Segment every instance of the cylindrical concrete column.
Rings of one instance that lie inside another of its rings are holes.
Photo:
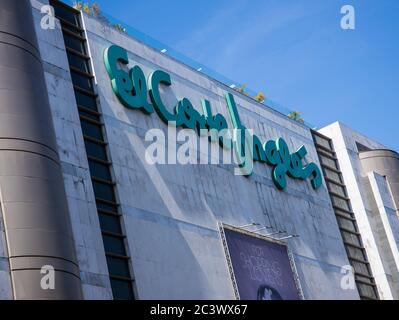
[[[359,155],[364,172],[367,173],[373,171],[383,176],[386,176],[392,193],[393,200],[397,210],[399,211],[399,155],[397,152],[390,150],[372,150],[370,151],[361,152]]]
[[[13,289],[15,299],[81,299],[81,287],[63,181],[56,145],[44,75],[33,22],[30,0],[0,0],[0,200],[4,218]],[[46,265],[54,268],[55,288],[51,288],[50,272],[41,273],[41,269]]]

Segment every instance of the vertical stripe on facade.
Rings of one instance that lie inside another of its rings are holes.
[[[133,280],[130,269],[130,261],[120,211],[120,207],[116,193],[114,178],[112,172],[112,164],[110,160],[105,130],[94,84],[90,63],[90,58],[86,43],[85,33],[82,27],[80,12],[61,2],[55,0],[50,3],[54,6],[56,16],[60,21],[65,44],[74,91],[80,119],[81,125],[96,203],[111,285],[114,299],[134,299]]]
[[[315,131],[312,131],[314,141],[322,169],[331,200],[338,224],[347,254],[350,263],[354,271],[356,285],[361,299],[374,300],[379,298],[374,278],[372,274],[365,249],[358,228],[357,224],[342,176],[331,139]]]

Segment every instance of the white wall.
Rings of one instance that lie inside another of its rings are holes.
[[[156,69],[164,69],[172,75],[172,86],[163,95],[169,104],[178,98],[187,97],[199,111],[201,97],[210,100],[214,112],[222,113],[231,125],[223,95],[228,88],[116,31],[99,23],[91,18],[85,17],[85,21],[102,109],[121,206],[125,223],[139,298],[144,299],[233,299],[233,290],[217,228],[217,220],[234,225],[241,225],[254,221],[299,235],[300,239],[291,239],[288,243],[294,255],[306,299],[359,299],[357,290],[342,290],[340,286],[342,265],[349,265],[325,185],[315,192],[308,181],[297,181],[288,178],[287,190],[281,192],[276,189],[271,179],[271,169],[266,165],[257,163],[253,174],[250,178],[233,175],[233,166],[149,165],[143,161],[144,149],[148,144],[143,140],[147,129],[160,128],[166,132],[167,127],[156,114],[145,115],[139,111],[126,109],[118,101],[112,90],[103,61],[103,50],[113,43],[129,50],[130,67],[137,63],[147,74]],[[310,131],[305,127],[243,96],[235,94],[242,122],[256,133],[263,141],[283,137],[292,151],[304,144],[309,152],[307,160],[318,162]]]
[[[399,260],[397,248],[398,242],[397,232],[399,224],[385,178],[374,173],[363,172],[356,145],[356,141],[371,149],[387,149],[383,145],[359,133],[340,123],[337,122],[319,130],[323,134],[332,139],[340,167],[359,229],[381,299],[399,299],[398,272]]]

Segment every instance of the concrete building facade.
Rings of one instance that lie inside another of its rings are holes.
[[[351,200],[354,214],[358,225],[369,260],[371,269],[377,285],[380,297],[384,299],[398,299],[398,222],[398,207],[397,203],[398,195],[397,182],[398,176],[398,153],[389,149],[382,145],[342,124],[337,122],[318,131],[332,139],[337,157],[341,167],[342,175],[348,190],[348,195]]]
[[[118,60],[119,68],[139,66],[147,80],[155,70],[169,73],[172,86],[161,88],[162,100],[170,107],[186,96],[201,114],[201,98],[209,101],[214,115],[219,114],[225,118],[229,128],[234,126],[225,93],[233,95],[242,124],[254,131],[261,141],[283,138],[291,151],[304,146],[308,152],[302,164],[321,166],[312,131],[307,127],[148,46],[92,16],[84,14],[57,1],[20,0],[18,5],[11,5],[14,1],[0,0],[0,36],[10,33],[2,23],[4,17],[24,11],[33,17],[27,26],[37,39],[35,80],[44,84],[36,88],[32,82],[26,89],[37,93],[37,98],[15,103],[31,129],[42,133],[44,141],[21,137],[22,141],[33,140],[44,150],[34,152],[40,160],[33,159],[28,145],[19,147],[22,161],[5,146],[7,139],[17,140],[24,121],[10,122],[11,100],[1,100],[0,123],[10,123],[10,132],[0,129],[0,188],[1,200],[0,223],[0,299],[235,299],[235,284],[220,232],[221,223],[238,227],[255,223],[289,236],[280,238],[290,252],[301,297],[305,299],[352,299],[367,298],[365,293],[356,286],[348,288],[342,284],[344,275],[353,282],[357,276],[342,271],[351,263],[325,179],[319,188],[312,187],[311,179],[286,178],[286,187],[281,190],[276,187],[272,166],[255,161],[252,176],[235,175],[235,165],[149,164],[145,156],[149,142],[145,138],[150,129],[159,129],[166,134],[172,129],[157,115],[126,107],[115,92],[103,53],[113,45],[126,50],[128,60],[125,67]],[[319,131],[332,140],[362,242],[370,267],[370,286],[376,286],[378,292],[368,298],[398,299],[398,281],[398,154],[339,124],[334,124]],[[43,265],[54,266],[56,281],[69,277],[53,290],[40,289]],[[55,28],[46,29],[41,26],[44,4],[55,7]],[[28,57],[13,57],[16,69],[26,70]],[[9,45],[0,43],[0,57],[5,56]],[[13,227],[26,236],[18,240],[13,234]],[[21,176],[20,185],[10,183],[14,176]],[[10,68],[8,61],[1,59],[0,68]],[[0,75],[1,91],[9,84]],[[17,209],[17,202],[30,204]],[[366,148],[358,151],[356,142]],[[45,182],[35,185],[35,178]],[[201,153],[196,144],[193,151]]]

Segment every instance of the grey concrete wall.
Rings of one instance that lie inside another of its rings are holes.
[[[3,215],[0,209],[0,300],[11,300],[13,297],[11,282],[11,277],[8,258],[8,254],[6,240],[4,224]]]
[[[177,98],[188,97],[196,108],[200,110],[200,98],[206,98],[211,102],[214,113],[221,113],[229,120],[223,94],[230,89],[203,75],[86,16],[85,22],[104,119],[130,251],[139,299],[233,299],[233,290],[216,223],[220,221],[234,225],[241,225],[255,221],[294,234],[299,234],[300,238],[288,240],[288,244],[293,253],[306,299],[359,299],[357,291],[340,289],[341,267],[349,264],[325,185],[316,191],[312,189],[309,182],[288,179],[288,188],[282,192],[276,189],[271,179],[271,168],[262,164],[255,164],[254,173],[250,178],[233,175],[233,166],[215,165],[148,165],[144,159],[144,149],[149,144],[144,141],[145,132],[153,128],[159,128],[166,132],[167,128],[155,113],[149,116],[137,111],[128,110],[121,105],[114,94],[103,61],[103,50],[113,43],[127,49],[129,53],[130,67],[137,64],[148,74],[155,69],[163,69],[170,73],[172,78],[172,87],[164,92],[163,96],[170,106]],[[254,131],[263,141],[283,137],[292,151],[304,144],[309,152],[307,160],[319,163],[309,129],[239,94],[235,94],[242,122]]]
[[[56,146],[44,75],[32,17],[31,4],[29,0],[0,0],[0,99],[1,103],[0,118],[0,184],[2,212],[4,219],[14,299],[79,299],[81,295],[80,281],[64,188]],[[46,265],[51,266],[55,269],[55,289],[45,290],[41,285],[41,268]]]
[[[398,215],[399,215],[399,154],[394,151],[385,149],[379,149],[381,150],[376,150],[361,152],[359,156],[363,169],[365,173],[371,172],[375,172],[380,175],[385,176],[388,182],[390,190]]]
[[[54,30],[44,30],[40,28],[40,21],[43,16],[40,12],[41,5],[48,1],[40,1],[32,0],[36,32],[39,40],[39,49],[41,53],[53,124],[55,133],[57,150],[59,155],[74,239],[74,244],[77,256],[84,299],[112,299],[112,294],[108,274],[104,251],[94,197],[80,123],[79,116],[76,104],[61,28],[58,20]]]

